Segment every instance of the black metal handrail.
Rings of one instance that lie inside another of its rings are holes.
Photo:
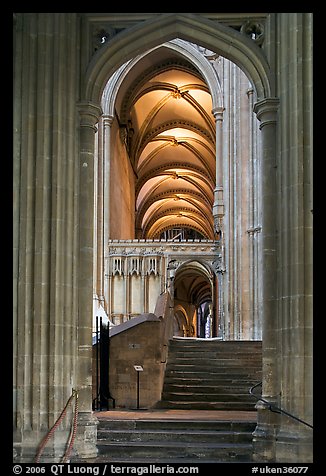
[[[266,400],[259,396],[253,393],[253,390],[257,387],[262,385],[262,382],[258,382],[260,383],[256,384],[249,389],[249,393],[255,398],[260,401],[261,401],[267,405],[270,411],[281,414],[283,414],[307,426],[311,428],[313,428],[314,427],[310,424],[299,418],[280,408],[272,404]]]

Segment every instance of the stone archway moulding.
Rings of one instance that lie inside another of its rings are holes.
[[[225,57],[236,64],[245,72],[255,88],[258,101],[273,96],[269,65],[261,49],[248,37],[229,27],[203,18],[190,13],[166,13],[141,23],[121,33],[102,46],[93,56],[86,72],[82,100],[96,104],[100,104],[103,91],[109,77],[123,64],[143,52],[171,40],[180,39],[197,43]]]

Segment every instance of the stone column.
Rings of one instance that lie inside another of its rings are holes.
[[[276,203],[277,199],[276,174],[276,125],[279,102],[278,98],[267,98],[255,103],[254,110],[260,123],[262,148],[261,153],[261,166],[262,188],[261,204],[262,208],[262,229],[261,233],[262,247],[262,305],[263,373],[262,395],[264,399],[273,404],[278,405],[279,389],[280,382],[277,365],[278,353],[277,340],[278,336],[277,303],[277,217]],[[275,436],[278,423],[278,414],[270,412],[264,403],[257,404],[258,412],[258,424],[254,434],[254,450],[258,457],[259,461],[273,461],[275,457]]]
[[[87,102],[77,104],[80,117],[79,140],[79,176],[78,213],[79,255],[78,278],[78,381],[79,403],[79,415],[78,430],[75,446],[80,457],[93,457],[97,455],[96,440],[96,429],[97,421],[92,414],[92,330],[93,256],[94,191],[94,151],[96,127],[101,111],[99,106]]]
[[[108,244],[110,236],[110,193],[111,189],[110,184],[110,175],[111,153],[111,129],[114,117],[109,115],[102,116],[103,132],[103,252],[104,254],[103,258],[104,262],[103,266],[104,272],[104,307],[109,316],[110,312],[110,289],[108,281],[109,275],[109,268],[108,270],[109,260],[106,258],[107,254]]]
[[[147,312],[146,299],[146,287],[147,275],[144,268],[143,270],[142,268],[141,275],[141,312]],[[144,262],[145,264],[145,261]]]
[[[213,112],[216,124],[216,182],[214,192],[214,203],[213,207],[214,229],[215,232],[220,241],[222,266],[223,268],[225,261],[225,238],[224,234],[225,230],[224,225],[225,205],[224,200],[224,182],[225,176],[224,171],[223,142],[223,117],[224,107],[218,107],[213,110]],[[216,317],[216,332],[218,336],[218,326],[221,324],[224,330],[223,296],[222,298],[223,290],[222,278],[219,275],[217,287],[217,297],[216,295],[217,302],[218,314]]]
[[[259,185],[259,173],[257,161],[257,148],[259,135],[258,122],[253,114],[254,100],[254,91],[251,86],[247,91],[249,110],[248,120],[249,128],[249,159],[248,164],[249,174],[248,213],[249,218],[248,223],[249,227],[247,229],[249,253],[249,271],[250,315],[250,322],[252,330],[251,339],[261,340],[261,326],[258,317],[259,285],[260,281],[260,275],[259,271],[260,263],[258,247],[261,229],[260,223],[259,208],[260,204],[259,199],[260,194]]]
[[[216,277],[217,281],[218,295],[218,308],[219,312],[218,317],[218,325],[217,336],[219,337],[223,337],[224,335],[225,312],[224,305],[225,307],[224,298],[224,291],[223,274],[222,272],[218,272]]]
[[[219,316],[220,318],[220,312],[219,307],[220,303],[219,294],[220,292],[218,282],[218,278],[215,274],[212,274],[212,282],[211,286],[212,292],[213,314],[213,337],[217,337],[218,335],[218,329],[220,321]]]
[[[278,228],[280,232],[280,245],[278,250],[280,346],[279,358],[282,386],[281,407],[309,424],[313,424],[313,261],[313,221],[313,105],[313,56],[312,49],[313,27],[313,13],[281,13],[275,15],[278,73],[277,86],[280,96],[280,116],[278,148],[278,188],[280,208],[278,215]],[[276,461],[285,461],[299,463],[313,462],[313,429],[290,418],[280,417],[280,428],[278,432],[276,446]]]
[[[127,259],[126,263],[127,265],[126,274],[124,275],[125,293],[125,309],[124,320],[126,321],[130,319],[131,309],[131,296],[132,276],[130,275],[129,268],[129,262]]]
[[[14,130],[15,250],[15,293],[14,333],[13,340],[16,346],[14,356],[14,459],[21,462],[33,462],[40,444],[58,418],[77,384],[76,378],[77,330],[76,283],[76,182],[75,178],[76,162],[76,109],[78,61],[78,19],[76,13],[18,13],[15,27]],[[66,416],[45,448],[41,458],[42,462],[59,462],[65,451],[71,427],[71,406]]]
[[[102,132],[101,123],[99,123],[97,132],[95,134],[94,163],[94,219],[93,232],[94,236],[93,240],[94,244],[93,255],[94,259],[93,272],[93,301],[94,299],[93,315],[96,314],[98,306],[103,299],[103,284],[102,280],[103,272],[101,259],[103,247],[103,224],[102,220],[103,214],[103,163],[101,137],[102,139]]]
[[[215,118],[216,126],[216,182],[214,192],[214,199],[213,210],[214,224],[215,234],[222,234],[224,211],[223,182],[223,113],[224,107],[214,108],[213,113]]]

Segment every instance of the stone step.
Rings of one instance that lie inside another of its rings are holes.
[[[231,385],[238,386],[248,387],[249,388],[260,381],[255,379],[250,378],[241,376],[241,378],[237,376],[238,377],[224,375],[217,378],[208,373],[205,378],[201,378],[202,374],[198,373],[194,373],[194,376],[190,377],[190,372],[187,375],[175,373],[175,374],[165,377],[165,383],[171,385],[175,385],[184,386],[188,384],[194,386],[200,386],[201,384],[204,386],[225,386],[227,387]]]
[[[169,344],[169,350],[176,354],[193,355],[203,354],[209,356],[217,356],[217,357],[225,355],[227,356],[236,354],[240,356],[251,356],[256,357],[260,355],[262,351],[261,347],[245,346],[247,347],[233,347],[235,346],[225,347],[217,346],[208,348],[205,346],[182,346],[180,345],[176,346],[170,343]]]
[[[160,400],[155,406],[155,408],[175,409],[190,410],[223,410],[246,411],[252,411],[257,409],[255,407],[256,401],[250,402],[239,402],[229,399],[229,401],[204,401],[206,402],[198,401],[192,401]]]
[[[114,442],[110,442],[106,440],[98,442],[99,455],[105,455],[109,461],[113,458],[130,458],[144,458],[145,461],[155,458],[163,458],[167,460],[174,460],[182,462],[185,458],[198,459],[199,462],[209,458],[217,462],[240,461],[250,461],[252,452],[252,445],[249,443],[204,443],[202,442],[188,443],[176,441],[166,441]]]
[[[155,409],[198,410],[250,411],[254,416],[256,400],[249,395],[249,389],[261,380],[261,342],[244,341],[238,342],[233,341],[223,342],[215,340],[183,340],[174,339],[169,342],[169,347],[161,401],[155,405]],[[229,462],[252,461],[252,434],[256,427],[255,418],[251,421],[227,421],[205,420],[200,421],[168,419],[150,420],[127,420],[123,421],[109,420],[100,421],[98,429],[98,439],[99,457],[106,461],[161,462]]]
[[[232,394],[236,395],[245,394],[249,394],[249,386],[243,385],[219,385],[215,385],[193,384],[189,384],[165,383],[163,389],[163,394],[172,393],[194,393],[203,394],[201,393],[210,394]]]
[[[217,402],[215,401],[223,402],[227,402],[231,400],[234,402],[250,402],[248,403],[256,402],[250,394],[248,393],[235,394],[235,393],[230,394],[214,393],[211,394],[195,392],[188,391],[190,392],[163,392],[162,397],[163,401],[169,400],[170,401],[186,402],[190,401],[207,402]]]
[[[212,376],[220,377],[239,377],[256,375],[257,373],[258,377],[261,373],[261,369],[255,368],[251,369],[251,368],[232,367],[210,368],[209,366],[189,365],[181,364],[183,365],[174,364],[166,367],[166,373],[167,375],[179,373],[189,373],[208,374]]]
[[[242,377],[243,376],[249,376],[257,374],[261,374],[261,369],[257,368],[252,369],[247,367],[245,368],[236,366],[232,367],[231,366],[225,367],[221,367],[217,368],[212,366],[207,365],[203,366],[197,365],[175,364],[168,364],[166,368],[166,373],[167,375],[178,372],[187,373],[185,372],[215,375],[215,376],[228,374],[229,375]]]
[[[261,367],[262,363],[261,358],[253,358],[248,359],[242,358],[237,358],[236,356],[230,357],[226,357],[224,356],[220,358],[218,357],[206,358],[206,356],[202,356],[198,355],[198,357],[194,356],[176,356],[173,354],[168,357],[168,364],[195,364],[210,365],[218,367],[220,366],[231,365],[239,367],[250,366]]]
[[[167,366],[178,365],[187,365],[208,366],[211,368],[224,368],[225,366],[237,368],[243,368],[247,366],[250,368],[252,367],[261,368],[262,362],[254,360],[250,361],[243,361],[234,357],[234,359],[207,359],[199,357],[195,359],[182,358],[184,359],[176,359],[170,355],[167,361]]]
[[[111,430],[120,430],[127,431],[132,430],[145,431],[149,430],[150,431],[158,430],[163,431],[174,431],[195,430],[221,432],[225,431],[244,432],[253,432],[256,426],[256,421],[255,420],[210,420],[178,419],[166,419],[133,419],[129,420],[107,419],[103,419],[99,420],[98,430],[110,431]]]
[[[174,338],[169,341],[169,347],[175,349],[198,349],[201,351],[212,351],[210,350],[229,351],[235,349],[239,350],[250,349],[251,351],[260,350],[262,349],[262,341],[246,341],[242,340],[226,341],[219,340],[197,339],[176,339]]]
[[[256,401],[249,393],[249,389],[254,385],[260,382],[262,375],[261,341],[234,341],[179,339],[171,339],[170,342],[161,400],[155,407],[160,408],[192,409],[247,410],[254,410]]]
[[[210,359],[197,357],[198,358],[191,358],[183,357],[177,358],[174,356],[170,356],[168,363],[170,365],[199,365],[217,367],[243,367],[248,366],[257,368],[261,368],[261,360],[255,359],[247,360],[241,359],[235,359],[235,357],[226,359],[224,358],[214,358]]]
[[[252,432],[245,432],[206,430],[199,430],[189,429],[185,432],[184,430],[173,430],[165,431],[161,429],[145,430],[125,430],[119,429],[113,430],[103,429],[99,429],[97,435],[99,444],[104,441],[111,442],[135,442],[152,441],[196,443],[194,442],[205,443],[216,443],[217,440],[220,443],[251,443],[252,439]]]
[[[226,356],[230,356],[236,354],[240,356],[247,357],[255,357],[260,356],[262,351],[261,347],[254,347],[250,346],[244,347],[217,347],[205,348],[198,346],[193,347],[189,346],[175,346],[169,343],[169,348],[172,352],[181,356],[192,355],[196,356],[200,353],[210,357],[215,356],[217,357],[225,355]]]

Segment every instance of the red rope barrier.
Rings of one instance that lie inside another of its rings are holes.
[[[35,463],[39,463],[42,454],[46,445],[65,416],[68,408],[72,400],[75,398],[75,408],[74,417],[73,430],[71,433],[71,437],[69,445],[67,450],[64,456],[64,463],[69,455],[73,446],[77,430],[78,408],[78,392],[73,389],[72,394],[68,400],[66,405],[57,420],[53,426],[42,441],[39,447],[38,452],[35,459]]]
[[[66,462],[70,454],[73,447],[77,431],[78,415],[78,394],[76,391],[75,398],[75,404],[74,419],[73,424],[70,441],[68,448],[65,454],[63,459],[63,463],[67,463]]]

